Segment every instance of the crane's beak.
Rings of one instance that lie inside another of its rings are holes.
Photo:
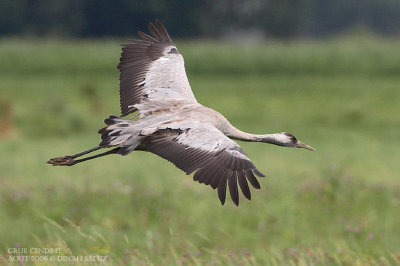
[[[310,146],[306,145],[307,144],[300,142],[302,141],[297,141],[296,145],[295,143],[296,147],[300,148],[304,148],[309,150],[311,151],[315,151],[315,149]]]

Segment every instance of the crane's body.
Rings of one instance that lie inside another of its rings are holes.
[[[225,201],[227,184],[234,204],[239,205],[238,184],[246,198],[251,198],[248,182],[255,188],[260,188],[256,176],[260,177],[264,176],[254,165],[240,147],[233,139],[245,141],[270,143],[281,146],[302,148],[315,150],[309,146],[297,140],[292,134],[284,132],[280,133],[259,135],[251,134],[238,130],[222,115],[216,111],[206,107],[197,102],[189,84],[185,71],[183,58],[172,41],[164,26],[157,20],[156,25],[149,23],[149,29],[150,35],[140,32],[138,33],[142,40],[134,40],[131,44],[124,45],[119,65],[120,73],[120,98],[122,117],[111,116],[105,120],[106,127],[100,130],[102,141],[98,146],[78,154],[50,159],[48,163],[57,166],[71,166],[92,159],[111,154],[126,155],[136,150],[151,152],[170,161],[187,174],[195,173],[193,179],[197,181],[218,189],[218,195],[223,205]],[[76,158],[103,148],[113,148],[105,152],[80,159]],[[136,112],[139,119],[122,118]]]

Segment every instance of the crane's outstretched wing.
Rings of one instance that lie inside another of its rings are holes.
[[[120,61],[118,68],[120,71],[120,104],[122,117],[137,110],[134,105],[140,103],[146,98],[150,101],[153,99],[165,99],[184,100],[197,102],[194,96],[188,81],[185,70],[183,57],[178,51],[165,28],[157,19],[155,24],[149,23],[149,31],[151,36],[139,31],[138,34],[142,40],[132,40],[131,43],[123,45]]]
[[[237,143],[227,137],[217,129],[210,125],[205,125],[200,127],[183,130],[168,129],[158,131],[144,140],[143,145],[143,149],[158,155],[163,158],[171,162],[187,174],[196,171],[193,178],[195,181],[209,185],[214,189],[218,188],[218,196],[223,205],[226,197],[226,187],[228,182],[231,197],[235,205],[239,205],[238,182],[244,196],[250,200],[251,196],[247,180],[255,188],[259,189],[260,185],[255,176],[261,177],[265,176],[259,172]]]

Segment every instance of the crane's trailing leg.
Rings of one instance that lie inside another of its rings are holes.
[[[99,130],[102,140],[98,146],[74,155],[69,155],[50,159],[47,163],[51,164],[54,166],[71,166],[81,162],[104,156],[111,154],[117,154],[124,155],[128,154],[134,150],[142,141],[143,137],[139,137],[135,134],[135,130],[132,130],[133,122],[119,117],[113,116],[108,117],[110,118],[105,119],[106,127]],[[95,155],[80,159],[75,159],[77,158],[103,148],[110,148],[115,147],[114,149]]]
[[[54,166],[71,166],[81,162],[104,156],[117,153],[119,151],[120,147],[115,148],[111,150],[95,155],[80,159],[75,160],[75,158],[77,158],[102,148],[105,148],[103,147],[97,146],[88,150],[74,155],[68,156],[59,157],[50,159],[47,163],[51,164]]]

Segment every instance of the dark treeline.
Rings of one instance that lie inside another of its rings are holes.
[[[48,35],[82,37],[123,36],[131,35],[138,29],[145,29],[147,23],[157,18],[164,22],[173,35],[184,38],[189,37],[216,37],[233,32],[245,30],[250,30],[270,36],[285,38],[301,36],[325,36],[356,27],[364,27],[383,35],[400,34],[400,0],[246,0],[147,0],[143,1],[121,0],[0,0],[0,35],[33,35],[44,36]]]

